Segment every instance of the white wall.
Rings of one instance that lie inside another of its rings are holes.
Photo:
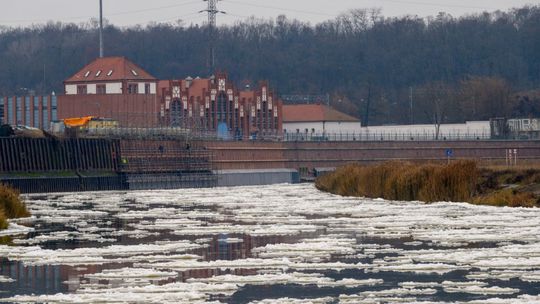
[[[344,122],[340,123],[336,122],[325,123],[324,130],[324,134],[331,136],[340,134],[347,135],[354,135],[359,138],[388,139],[386,140],[416,138],[418,139],[435,137],[435,127],[433,124],[413,125],[399,125],[379,126],[361,127],[359,123]],[[489,121],[473,121],[460,124],[443,124],[440,126],[439,139],[474,138],[486,138],[490,137],[490,125]],[[305,129],[308,128],[308,134],[312,134],[312,129],[315,129],[314,135],[323,134],[323,126],[322,122],[300,123],[288,123],[284,122],[283,127],[287,134],[296,134],[296,130],[299,129],[299,134],[306,134]]]
[[[66,95],[76,95],[77,93],[77,85],[65,85],[65,89]]]
[[[138,83],[138,94],[146,94],[145,89],[145,85],[148,84],[148,82],[144,82],[142,83]],[[149,94],[156,94],[156,83],[149,83],[150,84],[150,90]]]
[[[287,133],[291,134],[296,133],[298,128],[299,133],[305,133],[305,130],[308,129],[308,133],[323,134],[323,133],[330,134],[350,133],[351,134],[356,133],[360,133],[362,130],[360,122],[301,122],[295,123],[283,122],[283,129],[287,131]]]
[[[119,83],[106,83],[106,94],[122,94],[122,83],[118,82]],[[77,84],[69,84],[65,86],[66,95],[77,95]],[[97,90],[97,84],[87,84],[87,94],[96,94]],[[145,94],[145,82],[141,83],[138,83],[138,90],[139,94]],[[150,83],[150,94],[156,94],[157,88],[155,83]]]
[[[96,84],[88,84],[87,87],[87,94],[96,94]]]
[[[424,124],[420,125],[400,125],[378,126],[363,127],[361,131],[365,134],[378,134],[383,135],[402,134],[414,136],[415,135],[434,135],[436,130],[434,124]],[[467,135],[490,136],[490,125],[489,121],[472,121],[461,124],[441,124],[439,134],[443,137],[454,137]]]
[[[106,83],[106,93],[109,94],[122,94],[122,83]]]
[[[145,94],[145,83],[138,83],[138,94]]]

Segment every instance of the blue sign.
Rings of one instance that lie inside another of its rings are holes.
[[[452,157],[453,155],[453,150],[451,149],[446,149],[445,153],[447,157]]]

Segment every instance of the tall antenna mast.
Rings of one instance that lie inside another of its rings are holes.
[[[217,4],[219,0],[202,0],[208,3],[207,9],[199,12],[200,13],[206,12],[208,14],[209,46],[210,50],[209,55],[208,66],[211,74],[214,72],[215,66],[215,43],[216,21],[216,15],[219,13],[225,14],[225,12],[217,10]]]
[[[99,53],[99,57],[102,58],[104,57],[104,53],[103,36],[103,9],[102,0],[99,0],[100,17],[99,20],[100,25],[99,30],[99,48],[100,46]]]

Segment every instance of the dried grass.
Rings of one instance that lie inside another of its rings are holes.
[[[0,184],[0,218],[3,218],[5,220],[12,218],[19,218],[31,216],[26,207],[25,203],[21,200],[18,191],[8,186]],[[1,223],[0,228],[2,228]]]
[[[475,197],[471,200],[472,203],[480,205],[502,206],[517,207],[538,207],[538,199],[532,193],[518,192],[512,189],[504,189],[496,191],[483,195]]]
[[[8,222],[7,218],[4,213],[3,210],[0,209],[0,230],[8,228]]]
[[[442,201],[466,201],[474,195],[478,173],[476,163],[472,161],[458,161],[449,165],[427,164],[422,165],[406,162],[388,162],[372,166],[350,165],[338,169],[333,173],[325,175],[316,180],[317,189],[345,196],[361,196],[373,198],[379,197],[391,200],[418,200],[427,202]]]

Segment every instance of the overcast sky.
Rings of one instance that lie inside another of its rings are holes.
[[[228,14],[218,16],[218,24],[229,24],[250,16],[269,18],[282,14],[299,19],[315,23],[333,18],[340,13],[352,8],[381,8],[383,15],[388,16],[417,15],[422,17],[433,16],[442,11],[458,16],[485,11],[506,10],[528,4],[539,4],[540,1],[507,0],[373,0],[224,0],[219,3],[218,8]],[[187,24],[196,23],[200,24],[206,21],[206,16],[197,12],[206,8],[206,2],[199,0],[104,0],[104,16],[114,25],[125,26],[139,24],[144,25],[151,21],[162,22],[173,22],[182,18]],[[82,23],[98,15],[99,0],[0,0],[0,25],[7,26],[24,26],[36,23],[44,23],[50,20],[56,21]]]

